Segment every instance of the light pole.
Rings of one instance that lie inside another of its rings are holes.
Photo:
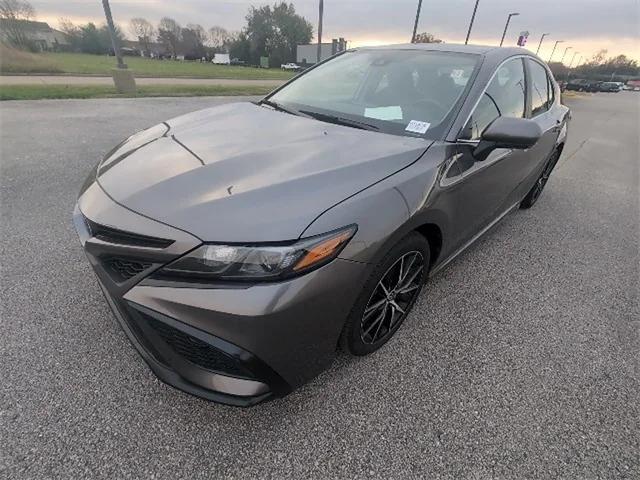
[[[569,67],[568,68],[570,69],[576,56],[579,52],[577,51],[575,51],[573,55],[569,64]]]
[[[465,42],[465,45],[468,44],[469,39],[472,28],[477,10],[479,2],[479,0],[476,0],[472,16],[470,22]]]
[[[510,21],[513,16],[517,16],[520,14],[517,12],[513,13],[509,13],[508,16],[503,33],[500,44],[500,47],[502,47],[508,28]]]
[[[413,31],[412,40],[411,38],[411,43],[415,43],[416,38],[419,19],[421,11],[422,0],[419,0],[417,10],[414,26]]]
[[[536,51],[536,55],[538,55],[539,52],[543,41],[545,37],[549,35],[549,33],[543,33],[540,40],[538,47]]]
[[[103,7],[105,14],[109,32],[111,38],[112,46],[115,55],[117,59],[117,64],[119,69],[126,69],[127,67],[123,60],[121,53],[119,44],[118,39],[115,33],[115,29],[114,25],[111,11],[109,3],[109,0],[102,0]]]
[[[568,67],[567,72],[566,81],[568,82],[570,78],[571,72],[571,68],[573,64],[573,62],[576,56],[579,52],[575,51],[572,57]]]
[[[558,44],[564,42],[563,40],[559,40],[555,42],[554,47],[552,51],[551,55],[548,62],[550,63],[554,54]]]
[[[571,46],[570,46],[566,48],[561,59],[560,63],[563,63],[563,61],[565,57],[568,50],[572,48]]]
[[[317,57],[317,63],[319,63],[321,59],[322,37],[323,15],[323,0],[319,0],[319,13],[318,30],[318,34]]]

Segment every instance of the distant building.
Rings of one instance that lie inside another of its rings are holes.
[[[297,45],[296,63],[304,65],[315,64],[317,60],[317,54],[318,44]],[[339,52],[346,50],[347,46],[347,42],[343,37],[338,39],[333,39],[331,43],[321,43],[321,50],[320,61],[323,61]]]
[[[9,41],[7,34],[7,27],[10,22],[18,22],[19,27],[24,33],[25,37],[29,39],[34,44],[36,48],[42,51],[56,51],[69,49],[70,44],[68,38],[63,32],[52,28],[45,22],[18,20],[0,19],[0,41],[6,42]]]

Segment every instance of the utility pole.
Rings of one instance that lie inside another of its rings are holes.
[[[472,16],[470,22],[465,42],[465,45],[468,44],[469,39],[472,28],[475,18],[479,2],[479,0],[476,0]]]
[[[502,47],[508,28],[511,18],[511,17],[520,15],[517,12],[515,13],[510,13],[508,16],[503,33],[500,44],[500,47]]]
[[[415,43],[416,39],[417,31],[419,20],[420,14],[421,12],[422,0],[419,0],[417,10],[414,26],[413,31],[412,40],[411,38],[411,43]]]
[[[319,0],[319,11],[318,34],[317,57],[317,63],[320,63],[321,59],[322,39],[323,17],[323,0]]]
[[[549,35],[549,33],[543,33],[540,40],[538,47],[536,51],[536,55],[538,55],[539,52],[543,41],[545,37]]]
[[[563,63],[563,61],[565,57],[568,50],[572,48],[571,46],[570,46],[566,48],[561,59],[560,63]]]
[[[564,42],[563,40],[559,40],[555,42],[554,47],[552,51],[551,56],[550,55],[548,63],[550,63],[552,59],[558,44]]]
[[[124,62],[122,57],[120,48],[116,34],[111,11],[109,3],[109,0],[102,0],[103,7],[105,14],[108,27],[114,52],[117,59],[118,68],[126,70],[127,66]]]
[[[125,93],[132,94],[136,92],[136,86],[133,74],[127,67],[123,60],[117,35],[116,36],[115,28],[109,3],[109,0],[102,0],[103,6],[114,52],[117,59],[117,69],[112,69],[112,75],[117,93]]]

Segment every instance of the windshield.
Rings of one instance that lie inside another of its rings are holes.
[[[467,54],[416,50],[364,50],[346,52],[306,73],[268,98],[266,102],[295,114],[307,115],[325,121],[399,135],[422,136],[433,139],[440,138],[454,113],[455,106],[465,90],[478,62],[479,56]]]

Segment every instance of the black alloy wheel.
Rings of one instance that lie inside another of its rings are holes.
[[[423,279],[424,267],[424,259],[420,251],[411,251],[405,254],[392,265],[378,283],[364,311],[360,327],[360,336],[363,343],[372,345],[382,341],[394,331],[394,327],[403,320],[421,288]]]
[[[534,185],[520,204],[520,209],[527,209],[532,207],[536,203],[545,187],[552,172],[559,158],[560,152],[556,149],[547,162],[542,172]]]
[[[401,326],[419,296],[427,276],[430,254],[428,241],[419,233],[411,233],[390,250],[366,283],[362,293],[350,315],[342,334],[340,343],[344,350],[355,355],[365,355],[376,350],[386,343]]]

